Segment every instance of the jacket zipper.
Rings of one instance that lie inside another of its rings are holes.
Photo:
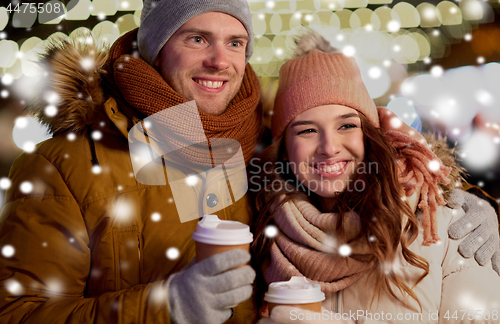
[[[138,245],[138,252],[139,264],[141,259],[140,244],[140,239],[139,235],[137,235]]]

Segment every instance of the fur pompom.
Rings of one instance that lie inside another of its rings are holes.
[[[317,32],[309,28],[307,32],[299,36],[294,40],[297,46],[295,52],[295,56],[300,56],[306,54],[315,49],[331,54],[340,52],[337,48],[332,47],[330,43],[322,36]]]

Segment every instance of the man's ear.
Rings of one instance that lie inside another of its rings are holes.
[[[155,60],[154,65],[156,69],[159,69],[160,67],[161,62],[160,59],[160,55],[158,55]]]

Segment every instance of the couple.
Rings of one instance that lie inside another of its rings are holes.
[[[54,44],[43,60],[48,77],[44,90],[30,108],[50,129],[54,137],[38,146],[36,152],[18,157],[9,176],[12,182],[0,218],[0,246],[14,253],[3,253],[0,268],[0,323],[215,323],[254,323],[258,313],[251,299],[255,271],[248,266],[226,271],[251,259],[248,253],[237,250],[220,254],[199,263],[191,263],[195,256],[191,235],[198,221],[180,222],[171,185],[146,186],[135,180],[128,144],[130,129],[148,116],[195,99],[207,138],[230,138],[239,141],[246,164],[253,156],[262,134],[259,81],[248,62],[253,52],[252,16],[246,0],[145,0],[139,29],[121,36],[107,52],[81,42]],[[360,81],[354,61],[339,54],[324,54],[314,51],[284,65],[272,131],[277,141],[267,152],[278,151],[271,161],[301,164],[314,158],[314,163],[296,174],[276,175],[277,179],[289,177],[320,182],[322,190],[306,196],[298,190],[261,194],[262,209],[256,223],[255,268],[260,272],[258,286],[265,290],[264,278],[269,283],[300,273],[327,286],[329,309],[345,312],[350,307],[368,307],[375,292],[394,300],[384,305],[406,305],[410,312],[438,305],[442,295],[428,292],[433,304],[417,289],[429,279],[439,288],[435,255],[443,256],[444,250],[428,253],[428,249],[445,249],[456,257],[461,268],[489,272],[480,278],[491,275],[490,258],[498,248],[498,230],[488,224],[495,221],[495,213],[477,205],[480,200],[459,190],[449,199],[468,212],[440,207],[444,202],[437,183],[448,182],[448,169],[403,126],[389,132],[388,115],[380,117]],[[251,223],[254,202],[246,195],[230,206],[215,212],[219,218]],[[195,187],[204,211],[214,207],[223,193],[208,187]],[[328,184],[347,182],[351,177],[365,181],[367,193],[338,192]],[[46,96],[56,92],[58,113],[55,117],[45,115]],[[352,173],[366,161],[378,162],[378,174]],[[370,273],[376,289],[362,298],[357,293]],[[272,221],[281,231],[274,240],[267,240],[261,233]],[[287,309],[278,308],[265,321],[287,321]],[[350,245],[353,254],[345,258],[336,257],[338,244]],[[457,251],[459,242],[461,251],[487,265],[481,269],[473,259],[462,260]],[[418,222],[409,206],[414,207],[418,201],[424,219]],[[188,136],[192,124],[188,118],[178,127]],[[185,167],[166,160],[185,177],[191,173]],[[474,230],[465,240],[447,240],[449,230],[459,238]],[[301,224],[289,224],[290,209]],[[313,255],[317,263],[310,267],[305,255]],[[19,188],[27,181],[33,185],[31,192]],[[424,164],[438,161],[437,171]],[[401,262],[407,268],[389,266],[391,262]],[[439,225],[457,218],[459,223]],[[411,292],[415,279],[422,282]],[[335,236],[339,244],[327,243]],[[400,199],[407,195],[410,206]],[[447,244],[432,243],[439,238]],[[199,178],[211,176],[209,170]]]

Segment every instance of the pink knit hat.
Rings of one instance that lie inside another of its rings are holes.
[[[306,54],[294,58],[288,61],[281,67],[278,91],[276,96],[272,120],[272,133],[274,138],[278,138],[285,130],[290,121],[295,117],[308,109],[319,106],[334,104],[348,106],[364,114],[375,126],[379,127],[379,120],[376,107],[367,90],[361,78],[360,71],[354,58],[348,57],[341,53],[327,53],[314,49]]]

